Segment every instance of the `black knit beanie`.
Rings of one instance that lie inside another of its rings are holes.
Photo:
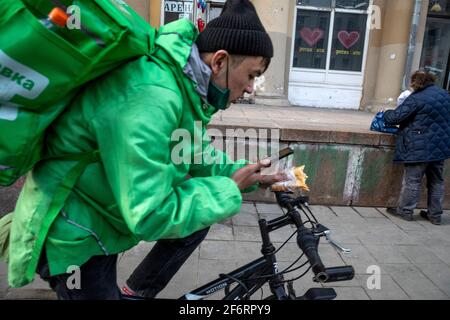
[[[225,4],[220,16],[208,23],[203,32],[200,33],[196,42],[200,52],[215,52],[222,49],[227,51],[231,54],[250,56],[261,56],[267,58],[273,58],[273,47],[271,39],[262,24],[258,16],[254,5],[248,0],[228,0]]]

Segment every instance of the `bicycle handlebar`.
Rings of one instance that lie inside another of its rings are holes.
[[[319,237],[315,236],[312,231],[308,229],[303,226],[298,228],[297,243],[300,248],[305,254],[312,268],[312,270],[315,276],[313,281],[323,283],[330,282],[345,281],[353,279],[355,272],[353,267],[351,266],[334,267],[326,268],[322,262],[318,252],[318,247]]]
[[[305,254],[311,266],[313,272],[315,276],[313,281],[320,282],[331,282],[351,280],[354,276],[354,268],[350,266],[334,267],[326,268],[322,262],[318,252],[318,246],[321,233],[315,233],[304,226],[301,222],[301,218],[298,216],[299,214],[295,209],[295,207],[300,205],[305,204],[309,201],[308,197],[302,196],[294,198],[293,199],[292,194],[283,192],[275,192],[278,204],[282,207],[287,208],[293,217],[293,220],[296,225],[298,230],[297,239],[297,243],[299,247]]]
[[[335,267],[325,268],[324,272],[327,276],[328,277],[326,281],[324,282],[332,282],[345,281],[353,279],[355,274],[355,270],[354,270],[353,266],[341,266],[339,267]]]
[[[275,194],[277,201],[277,202],[281,207],[289,209],[292,207],[309,202],[309,197],[305,196],[299,196],[293,199],[290,193],[277,191]]]
[[[328,276],[325,272],[325,268],[322,262],[318,253],[318,244],[319,238],[315,236],[311,231],[303,226],[298,228],[297,243],[300,248],[305,254],[308,259],[311,266],[316,279],[320,282],[325,282],[328,280]]]

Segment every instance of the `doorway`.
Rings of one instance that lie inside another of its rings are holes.
[[[372,0],[297,0],[294,21],[291,62],[290,67],[288,98],[291,104],[313,107],[359,109],[362,96],[363,78],[368,43],[369,27],[369,16]]]

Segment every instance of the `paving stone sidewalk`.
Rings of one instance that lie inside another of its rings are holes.
[[[319,221],[331,229],[333,238],[346,247],[353,249],[349,255],[336,252],[329,244],[322,240],[319,252],[326,266],[353,265],[357,273],[353,280],[325,285],[334,287],[337,293],[337,299],[363,300],[378,299],[398,300],[411,299],[428,299],[435,300],[450,299],[450,228],[450,211],[445,211],[442,226],[435,226],[416,215],[416,221],[409,222],[390,216],[384,209],[376,208],[310,206]],[[279,207],[273,204],[248,202],[243,204],[241,213],[222,223],[213,226],[207,238],[193,254],[168,286],[160,295],[161,298],[177,298],[190,290],[215,278],[221,273],[226,273],[260,256],[260,238],[257,218],[271,219],[281,214]],[[31,284],[22,288],[12,289],[7,286],[5,264],[0,263],[0,299],[55,299],[54,295],[43,280],[37,279]],[[154,244],[141,242],[138,246],[119,256],[118,267],[118,284],[122,286],[128,276]],[[299,256],[299,250],[292,238],[278,254],[280,269],[289,265]],[[294,288],[299,296],[309,288],[321,286],[312,281],[312,272],[295,282]],[[295,229],[287,227],[274,232],[272,239],[279,246]],[[380,270],[380,288],[372,288],[375,283],[372,276],[374,271]],[[269,288],[264,288],[263,296],[269,295]],[[292,278],[306,269],[302,268],[298,273],[293,273]],[[255,298],[261,298],[260,293],[256,293]]]

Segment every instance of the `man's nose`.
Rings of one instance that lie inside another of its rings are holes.
[[[246,87],[245,92],[249,94],[252,94],[254,90],[254,83],[253,81]]]

